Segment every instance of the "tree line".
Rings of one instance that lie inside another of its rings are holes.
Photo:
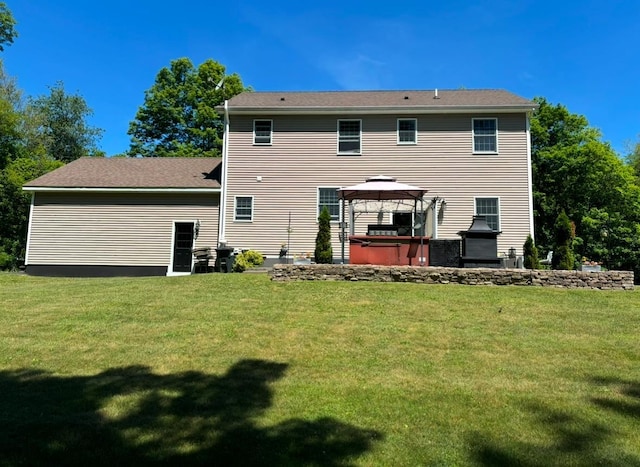
[[[589,125],[586,117],[570,113],[562,104],[553,105],[542,98],[536,98],[539,107],[531,119],[532,161],[535,237],[537,247],[543,251],[557,250],[564,246],[569,247],[568,258],[555,258],[553,263],[557,268],[561,261],[566,262],[563,269],[573,269],[583,261],[598,262],[608,269],[634,270],[638,279],[640,271],[640,143],[636,145],[626,158],[621,158],[608,143],[602,141],[600,132]],[[567,223],[570,229],[567,233]]]
[[[571,113],[565,106],[536,97],[538,108],[531,117],[531,133],[535,244],[530,239],[525,250],[535,249],[541,257],[554,250],[554,266],[572,269],[584,261],[598,262],[608,269],[635,270],[636,278],[640,278],[640,142],[630,148],[626,157],[620,157],[583,116]],[[80,95],[67,93],[62,82],[55,83],[46,95],[24,98],[15,79],[7,75],[0,60],[0,269],[15,268],[24,256],[30,198],[20,190],[24,183],[80,157],[106,156],[97,146],[103,131],[86,123],[93,112]],[[239,75],[227,73],[223,65],[210,59],[196,67],[188,58],[179,58],[160,70],[151,86],[144,94],[143,101],[129,127],[130,147],[121,157],[220,157],[224,127],[222,116],[215,109],[226,100],[247,90]],[[0,51],[12,44],[17,35],[15,21],[5,3],[0,2]]]

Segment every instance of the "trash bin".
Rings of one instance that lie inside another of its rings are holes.
[[[216,257],[214,265],[214,271],[217,272],[229,273],[233,271],[234,261],[235,261],[234,248],[226,246],[221,246],[216,249]]]

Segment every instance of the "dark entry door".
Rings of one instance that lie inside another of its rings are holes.
[[[192,264],[192,249],[194,237],[194,224],[190,222],[184,222],[182,223],[175,223],[174,247],[173,264],[173,272],[190,272]]]

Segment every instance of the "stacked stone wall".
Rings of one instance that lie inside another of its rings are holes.
[[[278,264],[273,267],[270,273],[272,281],[320,280],[351,281],[404,282],[435,284],[494,285],[508,285],[616,290],[634,290],[634,275],[632,271],[613,271],[593,272],[546,270],[430,267],[401,266],[345,265],[325,265],[321,264],[299,265],[290,265]]]

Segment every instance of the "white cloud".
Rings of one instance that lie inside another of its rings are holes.
[[[334,56],[329,56],[321,60],[317,65],[321,68],[325,69],[342,88],[348,90],[374,90],[383,87],[387,70],[386,64],[382,61],[374,59],[362,54],[357,54],[353,59]]]

